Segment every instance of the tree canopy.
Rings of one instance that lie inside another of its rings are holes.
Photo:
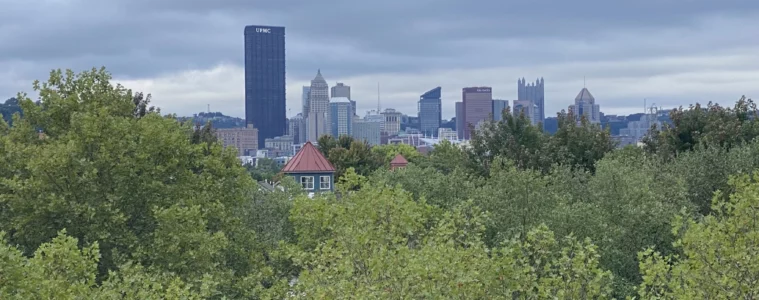
[[[759,147],[754,102],[743,98],[731,109],[711,104],[672,111],[673,126],[652,129],[643,147],[617,148],[608,131],[570,114],[560,113],[557,133],[550,136],[521,115],[504,114],[503,121],[485,123],[466,147],[443,141],[424,156],[408,145],[370,146],[347,136],[319,138],[318,148],[337,168],[335,191],[308,197],[292,177],[282,177],[276,190],[260,189],[255,180],[270,180],[278,167],[274,161],[260,160],[258,168],[242,166],[233,150],[225,150],[214,137],[212,122],[202,126],[164,115],[150,105],[151,97],[111,82],[111,75],[102,68],[79,72],[54,70],[47,81],[32,84],[38,100],[21,93],[16,99],[20,112],[0,125],[0,299],[342,299],[346,298],[377,299],[754,299],[757,295],[757,211],[759,195]],[[410,162],[407,168],[390,170],[389,161],[399,153]]]

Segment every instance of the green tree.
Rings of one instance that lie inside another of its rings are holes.
[[[413,146],[405,144],[389,144],[387,145],[381,145],[375,146],[371,148],[372,153],[381,158],[386,166],[389,167],[390,162],[396,157],[396,155],[400,154],[410,162],[415,163],[419,162],[423,157],[421,153]]]
[[[0,247],[0,268],[3,272],[0,278],[0,298],[5,299],[154,299],[206,299],[216,293],[216,284],[208,278],[203,279],[200,286],[194,287],[174,275],[152,273],[142,267],[135,265],[123,265],[118,272],[111,272],[109,279],[99,285],[96,283],[97,267],[100,256],[98,243],[79,249],[77,239],[65,235],[65,231],[61,231],[52,241],[41,245],[30,258],[25,257],[20,250],[4,245]],[[4,232],[0,232],[0,240],[4,240]]]
[[[698,145],[724,147],[728,149],[752,140],[759,135],[759,122],[756,104],[751,100],[743,96],[735,103],[734,107],[724,107],[710,102],[704,107],[699,104],[692,105],[687,109],[680,108],[672,110],[669,114],[673,125],[666,125],[660,130],[653,128],[650,136],[643,141],[649,151],[655,152],[665,157],[672,157],[678,153],[692,150]]]
[[[713,210],[714,214],[707,216],[700,220],[694,220],[687,215],[680,215],[674,219],[673,234],[679,237],[675,245],[683,250],[682,256],[663,255],[653,249],[649,249],[640,253],[640,265],[643,281],[639,289],[639,296],[644,299],[756,299],[759,295],[759,248],[755,245],[759,237],[759,191],[758,176],[744,175],[733,177],[730,182],[736,192],[729,197],[729,201],[723,201],[719,195],[714,197]]]
[[[454,144],[447,140],[442,140],[441,142],[433,146],[433,149],[428,153],[427,158],[416,164],[423,166],[427,166],[432,168],[445,174],[450,174],[453,170],[458,168],[462,169],[466,168],[467,157],[465,151],[459,146]]]
[[[353,297],[374,299],[397,298],[427,299],[450,298],[527,299],[558,298],[602,298],[610,293],[610,273],[598,268],[598,256],[592,244],[576,242],[572,237],[558,244],[546,227],[541,227],[523,239],[514,239],[490,252],[480,239],[484,229],[485,214],[470,201],[443,213],[421,201],[413,201],[410,194],[399,189],[369,184],[360,190],[338,199],[328,196],[309,199],[302,197],[296,200],[291,218],[298,234],[298,246],[289,250],[294,262],[303,268],[294,287],[293,294],[297,298],[323,298],[336,299]]]
[[[255,240],[255,230],[244,225],[244,209],[251,200],[250,195],[257,187],[231,150],[225,151],[220,144],[211,141],[193,143],[193,128],[152,112],[136,119],[132,93],[119,85],[111,85],[106,70],[93,70],[76,74],[70,72],[53,71],[48,82],[34,84],[40,96],[39,106],[26,97],[19,97],[25,115],[0,136],[0,202],[3,216],[0,225],[8,234],[8,242],[18,246],[28,256],[63,229],[84,245],[98,243],[102,256],[98,263],[97,280],[109,279],[109,273],[130,262],[165,272],[173,272],[187,282],[196,283],[207,275],[222,283],[219,290],[230,297],[246,297],[258,292],[255,282],[261,283],[267,268],[261,258],[261,245]],[[44,132],[45,138],[40,138],[37,128]]]
[[[253,178],[257,181],[269,180],[269,181],[273,180],[276,176],[281,170],[281,167],[274,160],[266,158],[258,158],[255,166],[251,165],[247,165],[246,168]]]
[[[553,156],[552,163],[561,164],[566,164],[573,168],[579,168],[593,172],[595,169],[595,163],[601,159],[607,153],[615,149],[616,143],[612,138],[608,129],[604,130],[598,124],[591,124],[583,115],[578,125],[575,116],[571,113],[560,112],[558,115],[558,130],[554,135],[550,136],[546,153]]]
[[[345,135],[336,140],[332,136],[324,135],[319,140],[319,149],[331,163],[335,166],[336,170],[335,176],[338,178],[342,176],[348,168],[354,168],[355,172],[365,176],[370,174],[380,168],[383,162],[382,158],[371,151],[371,147],[365,142],[359,141]]]
[[[547,160],[547,156],[543,154],[547,137],[540,128],[532,125],[530,120],[523,114],[515,116],[505,110],[502,120],[496,122],[492,121],[486,122],[480,129],[473,132],[468,153],[469,161],[469,167],[482,175],[488,174],[491,165],[496,157],[501,157],[513,161],[516,167],[522,169],[534,169],[547,171],[551,164]]]

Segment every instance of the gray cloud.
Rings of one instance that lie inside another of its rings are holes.
[[[243,27],[251,23],[287,26],[288,105],[298,107],[300,86],[312,77],[316,68],[321,68],[331,83],[339,79],[354,87],[356,98],[376,99],[376,81],[382,81],[385,104],[413,114],[417,95],[432,87],[443,85],[448,107],[460,94],[460,87],[471,85],[492,85],[500,98],[513,99],[516,77],[546,77],[550,111],[566,107],[581,86],[582,76],[587,76],[597,87],[596,98],[606,98],[601,108],[626,110],[644,89],[652,98],[660,94],[671,105],[712,97],[734,98],[754,89],[739,78],[721,83],[715,77],[708,85],[709,91],[688,91],[688,82],[703,82],[707,74],[750,77],[759,71],[759,64],[748,60],[759,48],[758,31],[749,21],[759,15],[759,2],[748,0],[656,0],[622,1],[581,0],[573,1],[474,1],[432,0],[361,2],[342,0],[318,1],[296,0],[268,1],[231,0],[217,1],[195,0],[30,0],[26,1],[0,0],[0,98],[29,89],[32,79],[43,79],[51,68],[83,69],[104,65],[118,78],[162,94],[162,105],[182,114],[203,109],[209,101],[232,113],[240,110],[242,87],[209,81],[239,82],[217,76],[243,76],[234,68],[242,65]],[[209,76],[204,85],[182,74],[193,71],[194,76]],[[173,96],[185,90],[197,96]],[[677,58],[689,57],[686,63],[676,63]],[[371,109],[373,99],[363,106]]]

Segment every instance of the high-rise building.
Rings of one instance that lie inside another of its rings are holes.
[[[343,135],[351,135],[352,131],[353,115],[351,101],[346,97],[332,97],[330,103],[330,114],[329,118],[330,122],[330,132],[333,137],[337,138]]]
[[[317,142],[319,137],[329,133],[328,126],[329,92],[329,88],[327,83],[318,69],[316,77],[311,82],[308,101],[307,130],[307,140],[313,142]]]
[[[351,90],[350,86],[343,84],[345,83],[337,82],[335,86],[331,87],[331,97],[334,98],[339,97],[343,97],[347,98],[350,102],[353,115],[356,115],[356,102],[352,100],[351,95]]]
[[[463,139],[468,141],[472,135],[471,131],[472,127],[479,127],[481,124],[489,119],[492,112],[492,87],[469,87],[462,90],[463,114],[464,118]]]
[[[302,113],[304,116],[308,114],[308,99],[310,92],[310,86],[303,86],[302,89]]]
[[[390,136],[396,135],[400,132],[400,128],[402,113],[395,110],[396,109],[388,108],[381,113],[384,117],[385,121],[384,124],[384,128],[383,132]]]
[[[373,146],[381,144],[381,127],[380,129],[381,121],[374,119],[361,119],[357,118],[353,120],[352,135],[355,139],[360,141],[364,141]]]
[[[458,135],[458,139],[463,139],[464,133],[463,134],[464,122],[464,109],[463,102],[456,102],[455,105],[455,113],[456,123],[455,123],[457,135]]]
[[[518,80],[518,96],[517,100],[530,100],[538,107],[537,112],[538,118],[537,122],[542,123],[545,118],[545,107],[544,84],[544,79],[541,77],[533,83],[527,83],[524,78]]]
[[[509,108],[509,102],[508,100],[504,100],[494,99],[492,102],[492,108],[493,120],[496,121],[501,121],[502,119],[502,114],[505,112],[503,111]]]
[[[437,87],[421,95],[418,104],[418,113],[420,124],[420,130],[424,135],[431,136],[437,136],[439,127],[440,127],[442,118],[441,99],[441,87]]]
[[[306,125],[305,120],[302,113],[300,113],[295,116],[289,119],[289,126],[288,135],[293,136],[293,143],[298,144],[305,143],[306,139]]]
[[[539,112],[539,108],[533,101],[529,100],[513,100],[513,112],[514,116],[518,116],[522,113],[530,121],[532,125],[537,125],[541,122],[538,121],[540,117]]]
[[[583,88],[578,94],[575,99],[575,104],[569,106],[569,111],[572,112],[578,121],[579,121],[583,115],[591,123],[600,123],[600,106],[596,104],[594,98],[587,88]]]
[[[239,156],[251,155],[251,152],[254,156],[258,149],[259,131],[256,127],[255,129],[252,124],[248,124],[246,128],[221,128],[215,130],[215,134],[218,140],[222,142],[222,144],[225,148],[230,146],[236,148]]]
[[[265,143],[265,139],[283,135],[286,129],[285,121],[286,117],[285,49],[285,27],[249,25],[244,28],[245,76],[245,113],[246,123],[258,129],[258,145],[262,147]]]

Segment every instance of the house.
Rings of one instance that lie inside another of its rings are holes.
[[[311,142],[306,142],[296,155],[292,157],[284,167],[281,172],[292,177],[308,192],[325,192],[334,190],[334,178],[335,168]]]
[[[408,165],[408,161],[401,154],[397,154],[394,159],[390,162],[391,170],[399,169],[400,168],[404,168]]]

